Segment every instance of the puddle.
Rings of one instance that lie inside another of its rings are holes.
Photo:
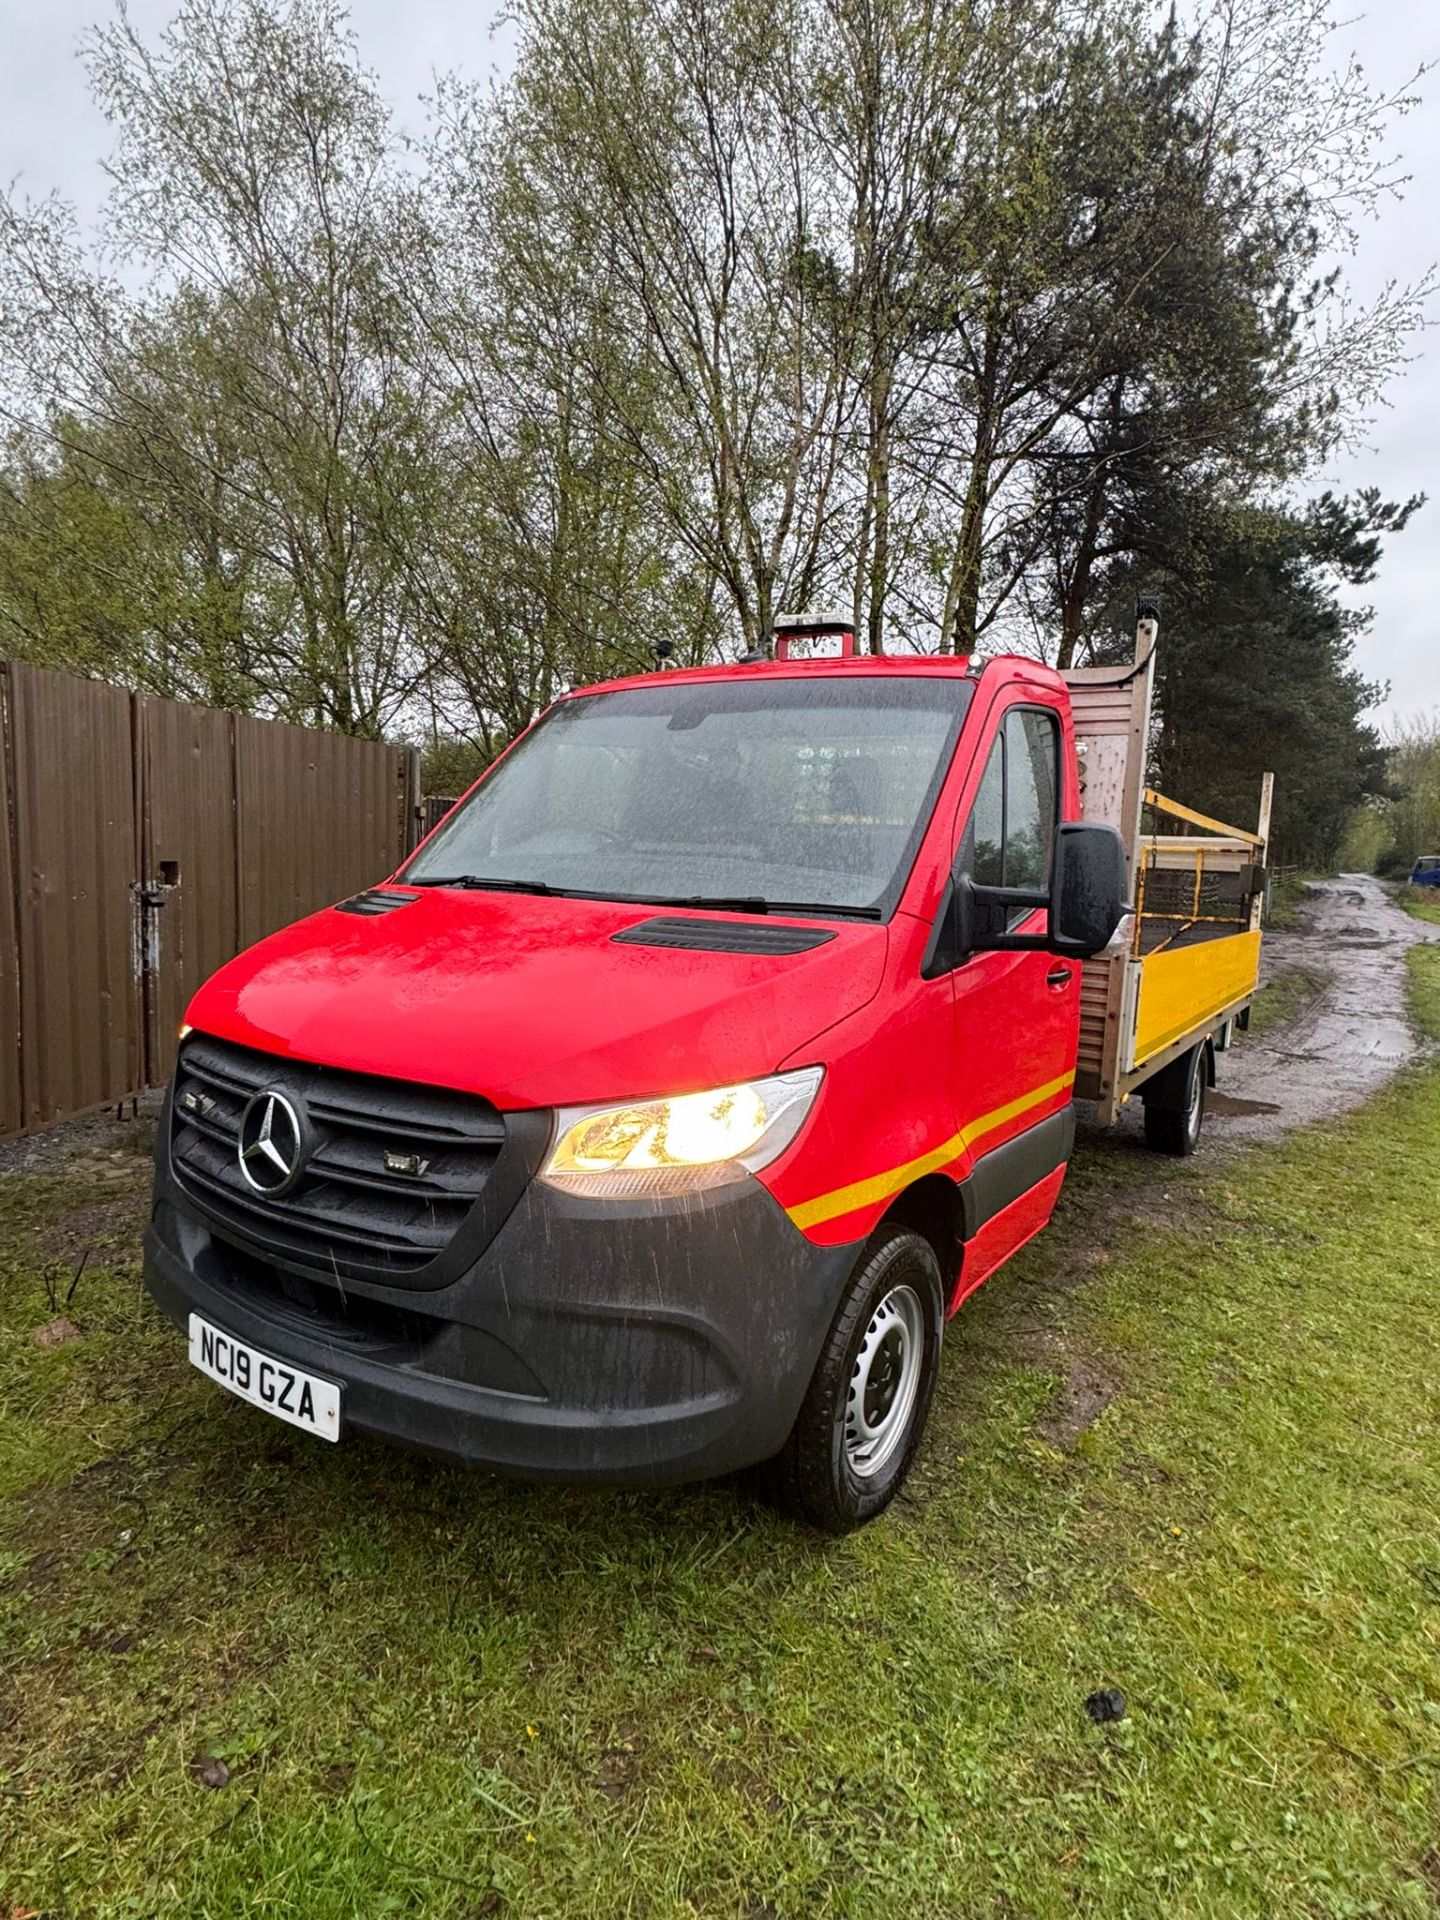
[[[1206,1117],[1239,1117],[1278,1113],[1283,1109],[1277,1104],[1242,1098],[1212,1088],[1207,1090],[1206,1105]]]

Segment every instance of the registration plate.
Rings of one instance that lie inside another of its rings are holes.
[[[209,1323],[193,1312],[188,1319],[189,1360],[201,1371],[239,1397],[289,1423],[330,1441],[337,1441],[340,1433],[340,1386],[296,1369]]]

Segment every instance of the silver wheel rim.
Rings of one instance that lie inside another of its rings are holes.
[[[866,1480],[880,1473],[904,1444],[918,1395],[924,1354],[924,1315],[919,1295],[908,1285],[898,1285],[883,1297],[864,1332],[852,1371],[845,1408],[844,1441],[847,1462],[856,1476]]]
[[[1193,1084],[1187,1121],[1187,1130],[1192,1139],[1197,1138],[1200,1132],[1204,1095],[1204,1066],[1202,1062],[1197,1064],[1193,1077]]]

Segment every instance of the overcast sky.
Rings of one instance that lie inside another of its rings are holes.
[[[1356,652],[1366,677],[1392,684],[1383,715],[1440,709],[1440,366],[1440,330],[1416,341],[1414,362],[1370,428],[1365,451],[1338,461],[1322,481],[1345,489],[1373,483],[1395,498],[1425,491],[1432,501],[1389,548],[1374,586],[1354,598],[1375,608],[1373,630]],[[0,0],[0,182],[15,182],[37,198],[55,189],[92,215],[104,191],[100,165],[108,147],[108,127],[90,102],[75,49],[86,26],[108,14],[105,0]],[[433,73],[454,68],[479,75],[507,62],[507,35],[492,24],[503,7],[481,0],[352,0],[351,10],[363,58],[375,71],[402,124],[418,126]],[[1399,127],[1405,169],[1413,176],[1400,201],[1388,203],[1362,237],[1362,250],[1349,275],[1361,298],[1392,280],[1418,279],[1440,250],[1440,72],[1424,83],[1425,100]],[[1401,86],[1420,61],[1440,57],[1440,11],[1432,0],[1371,0],[1337,36],[1336,57],[1354,51],[1372,81],[1387,92]],[[175,11],[173,0],[130,0],[130,15],[143,37],[151,37]]]

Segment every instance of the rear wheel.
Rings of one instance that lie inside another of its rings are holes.
[[[940,1270],[932,1246],[915,1232],[893,1227],[880,1229],[868,1245],[838,1309],[792,1432],[780,1454],[762,1470],[764,1489],[773,1502],[794,1517],[833,1534],[848,1532],[880,1513],[894,1497],[906,1477],[923,1432],[936,1379],[944,1314]]]
[[[1162,1072],[1143,1091],[1146,1142],[1151,1148],[1180,1158],[1192,1155],[1198,1146],[1203,1124],[1208,1073],[1206,1047],[1202,1042]]]

